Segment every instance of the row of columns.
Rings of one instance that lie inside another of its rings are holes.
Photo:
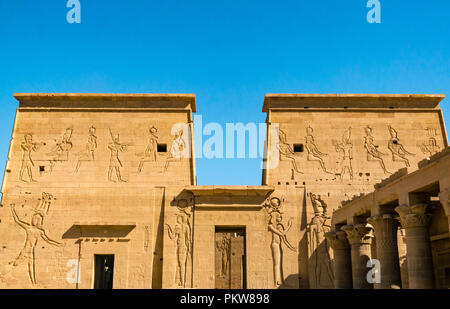
[[[427,204],[419,204],[411,206],[404,205],[396,207],[395,211],[399,214],[399,220],[391,214],[378,215],[368,218],[367,223],[342,226],[338,232],[330,232],[325,235],[334,251],[335,288],[342,289],[368,289],[374,287],[367,279],[367,275],[370,269],[366,266],[371,257],[371,246],[373,238],[376,237],[376,244],[377,259],[380,263],[380,283],[375,284],[375,288],[391,289],[390,288],[401,288],[401,278],[397,239],[397,233],[399,222],[405,231],[406,237],[408,274],[409,278],[409,287],[413,289],[421,289],[434,288],[434,277],[431,248],[428,227],[430,220],[430,215],[426,213]]]

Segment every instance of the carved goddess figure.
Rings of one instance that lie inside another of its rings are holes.
[[[140,157],[140,161],[138,169],[138,173],[142,172],[143,166],[144,166],[144,162],[152,162],[156,161],[157,153],[157,147],[158,137],[156,134],[158,130],[154,127],[152,126],[149,130],[149,135],[147,147],[145,151],[145,152],[136,154]]]
[[[96,132],[96,128],[92,125],[89,129],[89,134],[85,149],[84,151],[80,152],[77,154],[78,158],[77,164],[74,172],[78,172],[82,162],[85,161],[94,161],[94,157],[95,151],[97,147],[97,138],[95,134]]]
[[[309,126],[306,130],[307,133],[305,146],[307,150],[308,154],[307,159],[310,161],[317,161],[319,162],[322,169],[325,173],[331,173],[326,170],[326,169],[324,161],[322,157],[327,155],[327,154],[320,152],[317,147],[314,140],[313,132],[314,132],[313,128]]]
[[[400,161],[404,163],[405,163],[406,167],[410,167],[409,160],[405,156],[410,155],[414,156],[415,154],[408,152],[400,142],[397,131],[389,125],[388,127],[391,137],[391,138],[388,143],[388,148],[392,153],[392,157],[393,161]]]
[[[286,159],[287,160],[291,162],[293,171],[304,174],[298,169],[294,152],[292,148],[287,142],[287,138],[285,132],[283,132],[280,128],[279,133],[279,142],[277,145],[277,147],[279,151],[280,160]]]
[[[172,141],[171,150],[169,156],[166,160],[164,167],[164,172],[167,171],[170,162],[179,161],[181,160],[183,152],[186,147],[186,144],[183,138],[183,130],[180,130],[175,133],[175,137],[173,143]]]
[[[333,143],[337,152],[342,152],[340,176],[342,180],[343,177],[347,170],[348,171],[350,176],[350,179],[353,179],[353,171],[352,167],[353,151],[352,153],[353,146],[351,142],[350,143],[351,132],[351,128],[350,128],[346,131],[345,131],[342,137],[342,143],[339,143],[335,141],[333,141]]]
[[[191,249],[191,232],[188,224],[186,224],[186,216],[183,214],[177,214],[177,222],[173,230],[167,223],[169,237],[171,240],[176,239],[177,270],[176,278],[179,278],[178,285],[184,288],[186,281],[186,269],[188,257],[190,253]]]
[[[385,174],[390,172],[386,169],[382,156],[386,155],[378,150],[379,146],[374,144],[374,138],[372,134],[373,129],[369,126],[368,125],[365,129],[365,131],[366,135],[364,139],[364,148],[366,149],[367,153],[367,160],[370,161],[378,161]]]
[[[311,193],[309,194],[314,211],[314,216],[307,227],[308,235],[308,240],[310,248],[310,252],[314,261],[314,270],[316,287],[328,287],[333,286],[334,276],[331,265],[330,248],[327,240],[324,235],[331,230],[331,225],[329,222],[330,218],[327,213],[327,204],[321,199],[320,195],[317,196]]]
[[[271,248],[273,261],[274,279],[274,283],[276,287],[281,286],[284,282],[282,267],[282,242],[292,251],[296,251],[296,248],[291,245],[287,239],[286,235],[289,231],[292,225],[293,218],[289,218],[288,225],[286,229],[282,223],[282,214],[280,210],[281,206],[281,200],[275,197],[270,199],[270,201],[265,206],[268,212],[269,217],[269,221],[268,228],[272,235]]]
[[[33,139],[31,134],[25,134],[24,138],[24,142],[20,145],[23,152],[22,159],[22,163],[19,174],[20,181],[29,182],[23,178],[25,170],[27,174],[30,182],[37,182],[33,178],[32,171],[32,167],[34,167],[34,163],[31,156],[32,152],[38,152],[42,145],[45,145],[45,143],[33,143]]]
[[[129,145],[121,143],[120,143],[118,134],[114,136],[111,130],[110,131],[112,141],[113,142],[108,145],[108,149],[110,150],[110,162],[108,174],[108,180],[112,182],[116,182],[116,181],[112,179],[112,175],[114,171],[115,172],[117,180],[120,182],[127,182],[121,178],[120,169],[123,166],[119,158],[119,152],[126,152],[128,148]]]
[[[15,210],[15,204],[11,204],[11,212],[14,220],[19,226],[25,230],[26,236],[25,244],[18,257],[12,262],[9,263],[14,267],[18,266],[23,262],[27,262],[28,273],[32,284],[36,285],[35,264],[35,248],[39,239],[43,240],[49,244],[55,246],[63,246],[63,244],[50,239],[43,228],[43,221],[46,211],[48,211],[49,202],[52,198],[52,195],[43,195],[43,199],[37,208],[43,207],[44,212],[34,212],[29,223],[22,221],[17,214]]]

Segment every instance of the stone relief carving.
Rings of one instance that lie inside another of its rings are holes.
[[[150,238],[150,226],[146,225],[144,228],[144,251],[147,252],[149,248]]]
[[[274,277],[274,284],[277,288],[284,283],[283,273],[282,266],[283,255],[282,246],[282,242],[289,249],[293,251],[298,250],[290,244],[286,236],[290,229],[292,225],[293,218],[290,218],[288,222],[286,229],[282,223],[283,219],[281,210],[282,202],[278,197],[272,197],[266,201],[264,206],[267,212],[269,218],[268,227],[269,230],[272,234],[271,248],[273,261]]]
[[[433,128],[426,128],[428,140],[418,145],[422,152],[430,157],[435,154],[439,152],[441,148],[438,143],[436,139],[437,134],[437,130]]]
[[[140,159],[138,170],[138,173],[141,173],[145,162],[152,162],[156,161],[157,157],[157,150],[158,136],[155,134],[159,131],[153,125],[149,130],[149,135],[148,139],[147,146],[144,152],[136,154]]]
[[[392,127],[389,124],[388,127],[391,137],[388,143],[388,149],[391,151],[392,155],[392,160],[395,161],[400,161],[404,163],[405,163],[406,167],[409,167],[410,165],[408,158],[406,157],[407,155],[414,156],[415,154],[408,152],[400,142],[397,131]]]
[[[386,154],[378,150],[379,146],[374,143],[373,130],[370,126],[366,126],[365,131],[366,135],[364,139],[364,148],[366,149],[367,153],[367,161],[378,161],[385,174],[390,173],[386,168],[384,161],[382,157],[386,155]]]
[[[332,268],[330,252],[330,245],[328,241],[325,237],[325,234],[331,231],[331,218],[327,213],[327,204],[321,199],[320,195],[316,195],[310,192],[309,196],[314,210],[314,216],[311,221],[307,226],[308,240],[314,272],[314,281],[316,288],[333,288],[334,274]]]
[[[26,222],[19,218],[15,208],[15,204],[11,204],[11,212],[15,223],[21,227],[26,232],[26,237],[24,246],[15,260],[9,263],[10,267],[8,273],[24,262],[27,263],[28,274],[32,285],[37,285],[35,269],[36,271],[35,260],[35,248],[39,240],[41,239],[53,246],[63,246],[63,244],[49,238],[43,226],[45,216],[48,214],[49,209],[51,202],[54,198],[51,194],[43,192],[42,194],[42,198],[38,199],[38,205],[32,208],[33,212],[30,222]],[[0,278],[7,274],[6,273],[4,274],[0,274]]]
[[[19,180],[25,182],[37,182],[33,177],[32,168],[34,167],[34,163],[32,159],[32,153],[39,151],[41,147],[46,145],[44,142],[38,143],[33,142],[32,134],[24,134],[24,142],[22,142],[21,147],[23,153],[22,158],[22,162],[19,174]],[[28,180],[24,180],[24,173],[26,172],[28,176]]]
[[[351,135],[351,126],[344,133],[342,137],[342,142],[340,143],[334,140],[332,142],[335,147],[336,152],[339,152],[341,156],[339,163],[340,165],[340,171],[336,174],[339,174],[342,180],[346,172],[348,172],[351,180],[353,179],[353,170],[352,166],[353,154],[353,145],[350,141]]]
[[[173,229],[170,225],[166,224],[169,238],[176,241],[176,252],[177,258],[175,282],[181,287],[186,288],[186,271],[188,260],[192,253],[192,244],[191,233],[192,231],[190,219],[192,212],[191,207],[186,199],[181,199],[177,201],[178,214],[177,212],[176,217],[176,223]]]
[[[319,162],[322,169],[325,173],[327,173],[331,174],[333,173],[327,171],[323,158],[325,156],[327,156],[327,154],[320,152],[316,146],[313,134],[314,131],[312,127],[309,126],[306,130],[307,134],[306,138],[306,142],[305,146],[308,153],[307,160],[310,161],[315,161]]]
[[[218,240],[216,240],[216,245],[217,249],[221,252],[221,271],[220,275],[225,278],[228,273],[230,261],[231,245],[231,234],[223,234],[222,238]]]
[[[67,162],[69,159],[69,153],[73,146],[72,142],[70,141],[72,136],[73,130],[71,127],[66,129],[61,139],[62,140],[55,140],[56,145],[55,146],[51,151],[51,152],[46,155],[50,157],[49,163],[50,161],[50,174],[53,170],[54,165],[58,162]]]
[[[123,165],[119,157],[119,152],[126,152],[131,144],[121,143],[119,139],[119,134],[114,135],[110,128],[110,134],[113,141],[109,143],[108,148],[110,151],[110,163],[108,173],[108,180],[112,182],[117,182],[112,177],[114,171],[118,182],[126,182],[126,180],[123,180],[121,176],[120,169]]]
[[[294,152],[292,148],[287,142],[287,137],[285,132],[280,129],[279,130],[279,142],[277,143],[277,147],[279,151],[280,161],[282,160],[286,160],[291,161],[293,174],[295,172],[303,174],[298,168]]]
[[[78,153],[77,154],[77,162],[75,170],[75,174],[76,173],[78,172],[80,167],[81,167],[82,162],[90,161],[94,161],[95,157],[95,151],[97,148],[97,138],[95,134],[96,133],[96,129],[92,124],[89,129],[87,142],[85,148],[85,150]]]
[[[180,161],[182,157],[184,149],[186,148],[186,143],[183,137],[183,130],[181,129],[177,131],[176,131],[174,135],[175,135],[173,142],[172,141],[171,149],[170,153],[165,162],[163,172],[166,172],[168,168],[170,162]]]

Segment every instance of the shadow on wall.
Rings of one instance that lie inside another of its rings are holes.
[[[299,274],[292,274],[285,278],[283,284],[278,287],[277,289],[296,289],[299,281]]]

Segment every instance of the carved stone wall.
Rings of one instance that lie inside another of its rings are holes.
[[[331,108],[306,108],[308,98],[298,101],[280,96],[267,101],[275,107],[267,110],[269,114],[268,121],[273,127],[277,123],[282,133],[283,145],[303,145],[303,151],[291,152],[289,160],[278,160],[278,164],[265,171],[265,183],[276,187],[277,192],[281,195],[301,185],[305,188],[305,205],[297,204],[299,221],[304,223],[299,230],[300,236],[305,233],[305,247],[300,246],[300,252],[307,252],[307,259],[299,262],[309,269],[306,286],[311,288],[332,287],[333,273],[323,272],[333,260],[333,250],[329,250],[329,245],[322,235],[328,227],[327,221],[333,211],[355,196],[373,191],[375,184],[388,177],[399,169],[406,167],[410,170],[417,169],[418,162],[429,156],[437,149],[441,150],[448,144],[441,123],[439,110],[415,111],[385,108],[376,102],[373,108],[338,108],[329,102]],[[276,160],[269,155],[269,167]],[[293,172],[293,161],[300,172]],[[324,214],[321,205],[326,205],[326,214]]]
[[[183,140],[185,148],[176,147],[179,153],[190,149],[190,135],[188,131],[179,134],[181,129],[189,126],[192,110],[182,103],[186,98],[175,101],[169,98],[143,97],[138,103],[133,96],[126,97],[116,96],[86,98],[82,96],[75,98],[70,96],[42,98],[38,96],[27,99],[23,97],[17,112],[2,190],[3,196],[0,211],[0,288],[93,288],[94,254],[115,254],[113,288],[161,288],[163,284],[163,241],[165,236],[164,213],[170,202],[166,187],[173,187],[177,194],[183,190],[184,186],[194,184],[195,175],[191,158],[173,158],[171,147],[173,140]],[[170,217],[169,225],[175,224]]]

